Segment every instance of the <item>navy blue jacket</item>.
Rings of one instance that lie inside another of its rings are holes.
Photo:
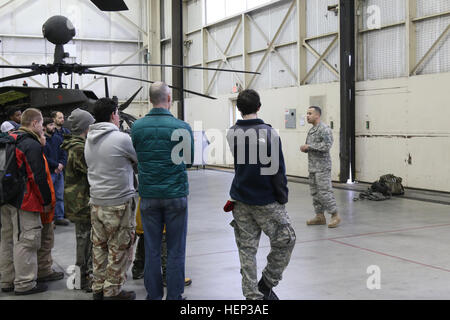
[[[55,132],[51,137],[46,134],[46,144],[44,148],[44,153],[47,159],[49,167],[51,173],[54,173],[54,171],[58,166],[59,162],[65,166],[66,166],[67,158],[67,153],[60,147],[63,141],[60,135]]]
[[[232,199],[240,201],[249,205],[265,205],[270,204],[276,201],[282,204],[288,203],[288,195],[287,180],[285,172],[285,165],[280,138],[272,127],[260,119],[254,119],[250,120],[238,120],[235,126],[231,127],[227,135],[227,139],[234,157],[234,162],[235,174],[230,191],[230,195]],[[272,141],[278,141],[278,159],[272,159]],[[272,166],[273,163],[277,166],[271,169],[273,173],[269,175],[265,174],[263,170]],[[257,133],[256,138],[252,138],[249,130],[253,130]],[[249,151],[254,150],[253,159]],[[261,154],[266,155],[267,159],[262,159]],[[241,153],[240,149],[245,151],[245,155]],[[261,153],[259,148],[263,148]],[[253,141],[252,144],[252,139],[258,139]],[[270,162],[266,161],[270,158]]]

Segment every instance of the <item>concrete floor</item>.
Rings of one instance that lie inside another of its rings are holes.
[[[447,253],[450,240],[450,210],[448,205],[397,198],[382,202],[362,201],[352,201],[358,192],[339,189],[334,189],[343,222],[337,229],[329,229],[325,226],[306,226],[306,220],[313,216],[312,202],[307,184],[289,183],[290,199],[287,208],[297,235],[297,240],[290,263],[284,274],[284,278],[275,290],[280,299],[292,300],[329,299],[357,300],[362,299],[450,299],[448,287],[450,280],[450,257]],[[186,275],[192,278],[193,284],[185,289],[187,300],[242,300],[240,267],[233,231],[229,225],[233,215],[223,212],[223,206],[228,199],[228,193],[233,175],[227,172],[207,170],[189,171],[190,186],[186,268]],[[65,271],[75,260],[75,244],[74,225],[66,227],[57,227],[55,231],[54,269]],[[67,289],[65,280],[49,283],[50,290],[44,293],[19,298],[11,294],[0,293],[0,299],[43,299],[78,300],[91,299],[93,295]],[[131,270],[124,289],[136,291],[137,299],[145,299],[146,293],[142,280],[131,280]],[[368,266],[378,266],[380,271],[380,289],[369,290],[366,283],[371,275],[367,272]],[[270,249],[267,237],[263,234],[258,253],[258,270],[260,274],[266,263],[265,257]]]

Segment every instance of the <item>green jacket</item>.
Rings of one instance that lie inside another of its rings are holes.
[[[65,214],[68,219],[73,222],[90,223],[89,190],[89,185],[87,177],[87,167],[84,155],[85,138],[74,135],[64,135],[64,141],[61,146],[61,148],[67,151],[68,156],[65,170],[64,193],[64,200]]]
[[[139,195],[143,198],[152,198],[169,199],[183,197],[187,196],[189,192],[188,179],[186,171],[186,167],[191,167],[194,159],[194,141],[192,131],[189,124],[174,117],[168,110],[161,108],[153,108],[145,117],[138,120],[134,123],[131,133],[133,145],[136,151],[138,160],[139,186]],[[175,157],[172,160],[172,152]],[[179,133],[179,137],[174,137]],[[178,129],[182,129],[175,132],[174,131]]]

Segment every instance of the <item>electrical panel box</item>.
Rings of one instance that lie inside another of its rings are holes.
[[[296,127],[296,109],[286,109],[285,114],[285,128],[288,129],[295,129]]]

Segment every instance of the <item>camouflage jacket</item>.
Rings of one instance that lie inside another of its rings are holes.
[[[329,126],[321,122],[316,126],[312,127],[309,131],[307,136],[306,143],[309,147],[308,154],[308,168],[311,173],[317,172],[330,171],[332,166],[330,152],[333,143],[333,139],[332,132]]]
[[[73,135],[64,135],[64,141],[61,146],[61,148],[67,151],[68,156],[65,170],[64,193],[64,204],[66,217],[73,222],[81,222],[85,223],[90,222],[89,191],[89,185],[87,177],[87,167],[84,155],[85,142],[85,138]]]

